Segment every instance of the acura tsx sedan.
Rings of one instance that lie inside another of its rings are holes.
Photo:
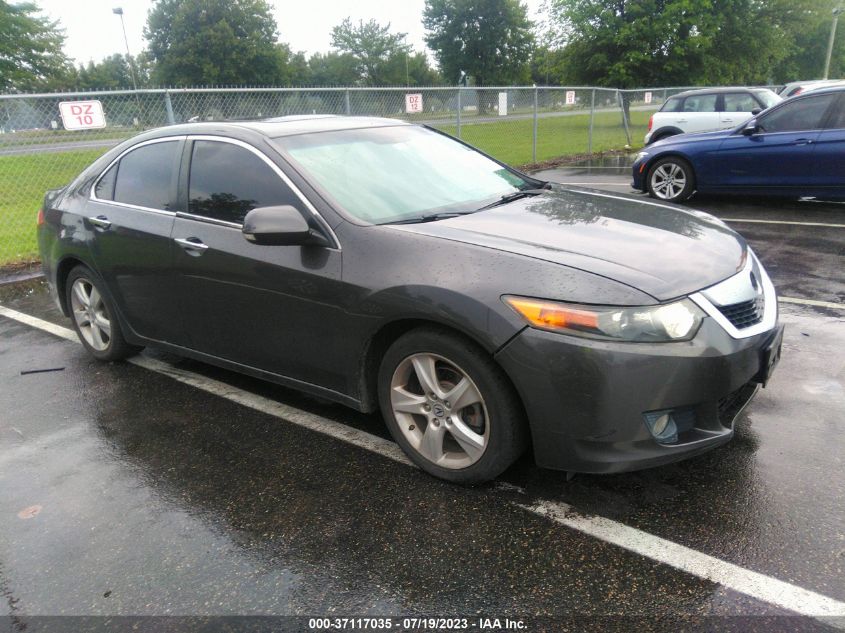
[[[779,357],[782,336],[775,290],[765,270],[741,236],[710,215],[661,203],[556,186],[525,175],[440,132],[390,119],[310,116],[256,122],[181,124],[141,134],[106,153],[65,188],[47,193],[38,221],[39,250],[54,297],[92,356],[105,361],[121,359],[147,345],[268,380],[367,412],[380,410],[393,437],[412,460],[428,473],[457,483],[477,483],[497,476],[530,446],[539,466],[577,472],[610,473],[658,465],[690,457],[729,441],[736,416],[770,375]]]

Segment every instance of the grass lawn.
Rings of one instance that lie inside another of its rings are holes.
[[[100,149],[50,153],[43,153],[14,156],[0,156],[0,265],[34,259],[37,255],[36,232],[36,216],[46,190],[67,184],[95,159],[107,150]]]
[[[66,184],[107,149],[103,148],[12,156],[0,156],[0,266],[37,258],[35,230],[36,215],[46,190]],[[465,123],[461,129],[462,139],[512,166],[532,163],[533,120],[529,118],[479,123]],[[537,161],[586,153],[588,148],[589,114],[538,118]],[[595,115],[592,148],[593,152],[623,148],[627,141],[619,113],[602,112]],[[640,147],[650,112],[631,111],[631,138],[633,147]],[[455,124],[436,126],[452,135],[456,133]]]

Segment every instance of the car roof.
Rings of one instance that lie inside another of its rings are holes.
[[[762,87],[752,88],[754,87],[717,87],[715,88],[709,88],[689,90],[670,96],[667,98],[693,96],[702,94],[725,93],[736,92],[740,91],[749,92],[764,90],[768,90],[768,88]]]
[[[373,128],[404,125],[411,125],[403,120],[377,117],[324,115],[292,115],[258,120],[200,122],[180,124],[157,129],[157,133],[169,135],[216,133],[228,131],[236,133],[243,130],[250,130],[270,138],[275,138],[294,135],[351,129]]]

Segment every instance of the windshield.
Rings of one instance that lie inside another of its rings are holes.
[[[366,222],[377,224],[394,222],[434,213],[457,213],[470,212],[499,197],[532,185],[480,153],[438,133],[420,127],[402,126],[324,132],[276,138],[274,142],[286,153],[351,215]]]
[[[765,108],[768,108],[782,101],[783,99],[772,91],[767,89],[763,90],[755,91],[755,93],[760,100],[764,103]]]

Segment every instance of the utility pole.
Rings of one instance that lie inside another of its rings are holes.
[[[828,79],[829,71],[837,25],[840,14],[842,14],[845,9],[842,2],[840,1],[837,7],[833,11],[833,19],[828,44],[823,75],[823,79]]]
[[[130,70],[130,74],[133,82],[133,89],[137,92],[137,86],[133,61],[128,44],[128,40],[125,29],[125,25],[123,16],[124,14],[122,7],[117,7],[112,10],[114,15],[115,14],[120,17],[124,38]]]

